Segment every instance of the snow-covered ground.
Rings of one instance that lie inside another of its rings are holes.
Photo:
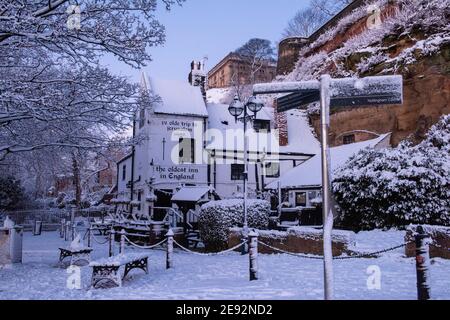
[[[58,254],[58,246],[69,246],[55,233],[46,233],[41,236],[33,237],[29,232],[24,235],[24,264],[0,268],[0,299],[226,299],[230,300],[247,299],[322,299],[322,261],[301,258],[285,255],[259,255],[260,280],[252,282],[248,281],[248,257],[235,253],[224,256],[206,257],[175,251],[175,269],[165,270],[165,252],[161,250],[147,251],[150,257],[150,268],[148,276],[139,270],[131,272],[130,279],[126,280],[122,288],[94,290],[88,289],[92,268],[86,267],[81,268],[82,290],[69,290],[66,284],[69,275],[66,270],[57,266]],[[413,258],[404,258],[402,248],[394,252],[385,254],[377,259],[354,259],[334,262],[336,299],[416,299],[416,285],[415,262]],[[356,246],[365,251],[377,250],[403,243],[404,232],[396,231],[374,231],[359,233],[356,237]],[[450,299],[450,260],[434,259],[431,268],[431,294],[434,299]],[[369,290],[367,286],[367,268],[374,265],[381,269],[381,290]],[[93,259],[107,256],[107,245],[94,244]],[[128,253],[134,249],[127,248]]]

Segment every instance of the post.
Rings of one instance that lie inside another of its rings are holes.
[[[125,239],[126,233],[124,229],[123,228],[120,232],[120,254],[122,254],[122,256],[125,252]]]
[[[73,241],[75,238],[75,226],[72,222],[71,224],[71,240]]]
[[[60,238],[65,238],[65,228],[66,220],[64,219],[61,220],[60,233]]]
[[[71,237],[72,241],[74,240],[74,236],[75,220],[75,213],[76,207],[77,206],[73,205],[71,207],[71,216],[70,220],[71,224]]]
[[[333,226],[333,213],[331,205],[331,198],[330,167],[330,158],[328,142],[328,138],[330,122],[330,87],[331,77],[328,75],[322,75],[320,82],[321,123],[321,146],[322,168],[322,177],[323,221],[323,236],[324,258],[324,300],[332,300],[334,297],[334,290],[332,245],[332,241],[331,237]]]
[[[87,237],[88,237],[87,241],[87,245],[90,249],[91,245],[91,226],[89,225],[87,232]]]
[[[112,257],[114,254],[114,247],[115,235],[115,231],[113,227],[111,227],[111,229],[109,237],[109,257]]]
[[[430,300],[430,279],[429,274],[430,260],[429,247],[430,239],[430,235],[426,233],[422,226],[417,226],[417,234],[415,235],[416,251],[416,264],[417,284],[418,300]]]
[[[257,264],[258,252],[258,234],[254,231],[253,230],[248,234],[249,242],[249,267],[250,281],[258,280],[258,268]]]
[[[166,263],[166,269],[170,269],[173,268],[173,254],[174,234],[171,228],[169,230],[166,235],[167,240]]]
[[[65,228],[64,237],[65,241],[68,241],[69,239],[70,223],[70,221],[66,221]]]
[[[278,190],[278,216],[282,215],[281,214],[282,206],[282,196],[281,183],[279,180],[277,184]]]
[[[248,237],[248,210],[247,205],[248,189],[247,191],[248,185],[248,143],[246,134],[247,132],[247,118],[248,114],[246,105],[244,105],[244,116],[243,120],[244,124],[244,165],[243,194],[243,209],[244,213],[243,232],[243,238],[244,244],[241,251],[242,255],[248,253],[247,241]]]

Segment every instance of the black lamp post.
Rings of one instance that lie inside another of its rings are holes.
[[[244,126],[244,171],[243,178],[244,200],[244,216],[243,235],[246,240],[248,233],[248,225],[247,202],[247,191],[248,169],[248,148],[246,132],[247,130],[247,122],[256,119],[257,112],[261,111],[264,105],[261,101],[254,96],[250,97],[244,105],[240,100],[237,94],[228,109],[230,114],[234,117],[236,122],[239,120],[243,122]],[[248,252],[245,245],[243,253]],[[253,115],[248,115],[250,111]],[[243,117],[239,117],[243,114]]]

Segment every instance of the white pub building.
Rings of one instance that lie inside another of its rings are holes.
[[[143,75],[141,86],[150,96],[149,105],[139,111],[134,122],[133,135],[141,138],[141,143],[134,147],[132,153],[118,162],[117,202],[121,204],[123,211],[137,216],[153,218],[154,208],[168,208],[178,206],[183,203],[191,209],[198,209],[201,204],[212,199],[242,198],[244,165],[244,140],[243,121],[236,120],[228,111],[229,105],[207,101],[205,89],[206,77],[203,62],[193,62],[189,82],[183,83],[149,78]],[[278,132],[275,128],[273,107],[269,105],[262,108],[248,125],[247,135],[249,164],[248,181],[249,198],[263,197],[266,186],[277,179],[286,172],[314,156],[319,150],[319,145],[303,115],[294,110],[288,117],[288,133],[297,136],[290,144],[280,147],[278,141]]]

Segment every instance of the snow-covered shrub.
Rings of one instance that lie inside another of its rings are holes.
[[[202,206],[199,217],[199,224],[200,236],[208,250],[221,250],[227,247],[229,229],[233,227],[242,227],[244,222],[243,207],[243,199],[228,199],[230,200],[214,201],[210,202]],[[263,200],[248,200],[247,212],[249,228],[266,229],[269,223],[270,207],[270,202]]]
[[[416,147],[407,142],[402,143],[398,148],[381,150],[363,150],[350,159],[347,164],[336,171],[334,175],[333,188],[340,212],[339,223],[346,227],[358,230],[404,226],[410,224],[427,224],[450,225],[450,115],[442,117],[439,123],[432,127],[426,139]]]

